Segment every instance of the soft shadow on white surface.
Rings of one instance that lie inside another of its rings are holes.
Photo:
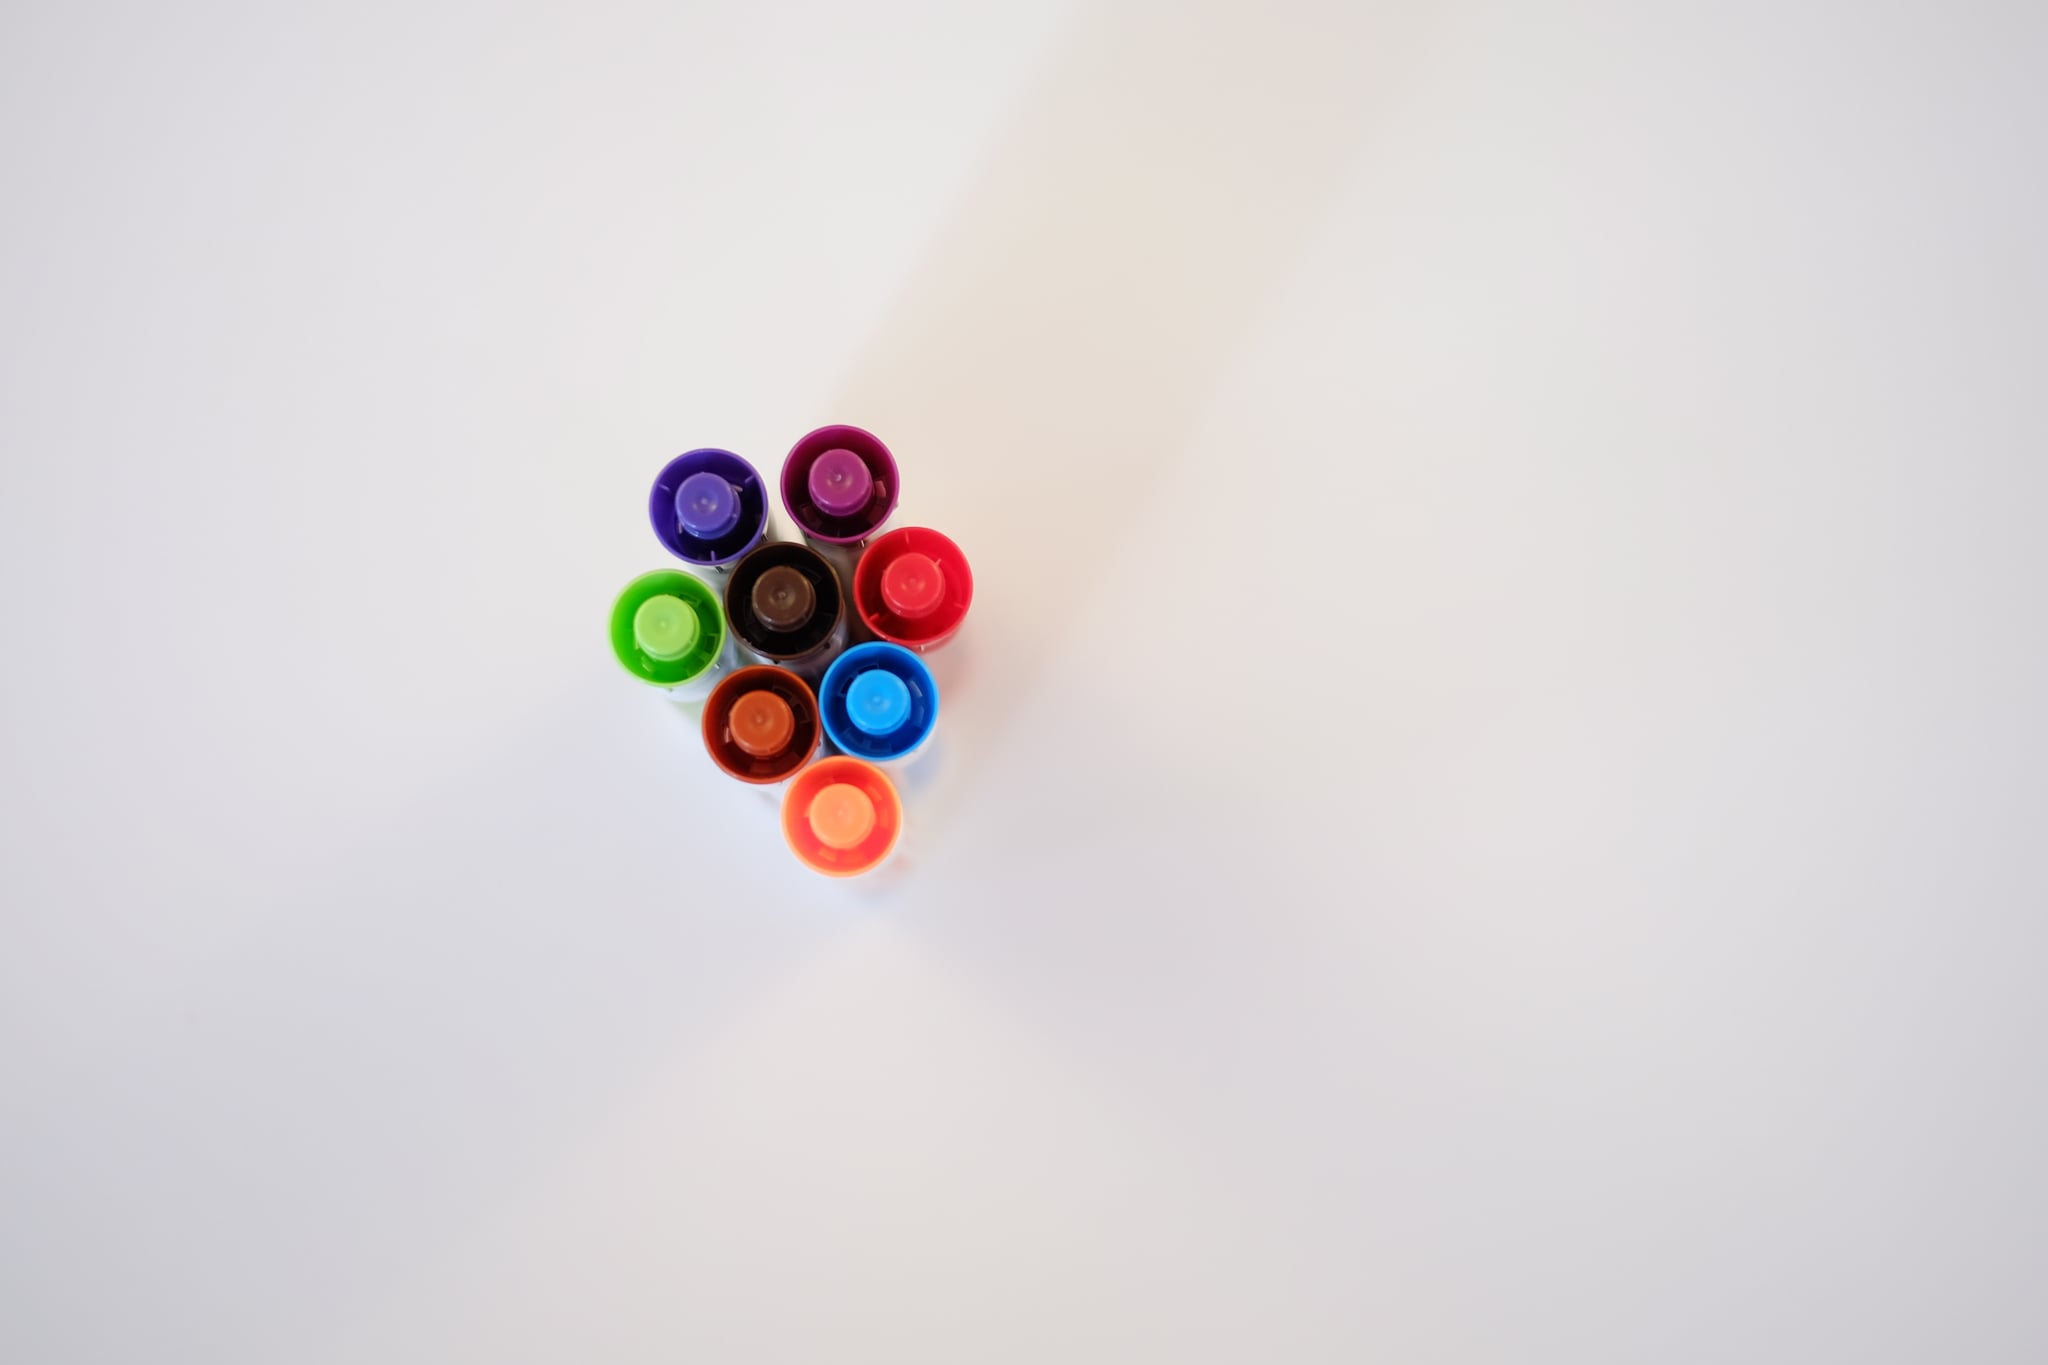
[[[1912,13],[1842,41],[1847,15],[1804,11],[1769,37],[1704,16],[1579,11],[1585,30],[1502,7],[1413,93],[1272,319],[1129,530],[1115,573],[1173,564],[1179,529],[1231,509],[1217,490],[1271,449],[1288,455],[1269,500],[1234,519],[1269,558],[1182,565],[1163,618],[1132,630],[1099,593],[980,774],[938,872],[1013,866],[971,901],[934,892],[904,910],[904,925],[1013,1003],[1037,1034],[1263,1188],[1265,1212],[1328,1257],[1319,1304],[1341,1299],[1347,1273],[1450,1297],[1458,1330],[1433,1342],[1446,1359],[1928,1358],[1957,1348],[2017,1361],[2044,1330],[2021,1285],[2043,1256],[2033,1159],[2048,1111],[2011,1077],[2033,1066],[2043,997],[2027,983],[2048,869],[2020,824],[2043,809],[2044,726],[2024,694],[2048,664],[2032,590],[2039,406],[2015,407],[2045,278],[2015,263],[2048,204],[2000,170],[2006,131],[2041,108],[2018,75],[2016,15]],[[1271,624],[1243,653],[1189,653],[1221,621]],[[1983,256],[1927,249],[1962,220],[1978,224]],[[1325,1340],[1371,1339],[1364,1316]],[[1889,94],[1935,83],[1924,106]]]
[[[716,1044],[728,1016],[857,923],[820,880],[774,875],[787,862],[770,812],[725,785],[709,795],[687,716],[594,666],[585,684],[539,713],[489,763],[443,778],[331,854],[252,894],[245,931],[127,1015],[98,1018],[14,1079],[9,1144],[45,1153],[38,1182],[10,1203],[15,1226],[66,1230],[66,1237],[21,1247],[11,1281],[48,1301],[99,1274],[126,1284],[125,1309],[157,1323],[165,1341],[193,1343],[341,1332],[375,1299],[434,1264],[447,1229],[470,1226],[584,1143],[595,1121],[686,1050]],[[267,1253],[257,1258],[216,1242],[203,1257],[183,1253],[204,1228],[242,1228],[259,1208]],[[51,1156],[80,1124],[120,1145]],[[708,861],[723,855],[764,869],[751,886]],[[232,1323],[219,1318],[226,1274],[242,1307]],[[110,1350],[123,1328],[109,1319],[101,1330]]]
[[[1126,594],[1141,613],[1145,595],[1175,593],[1171,563],[1111,582],[1129,523],[1175,473],[1189,434],[1270,291],[1290,275],[1383,109],[1421,52],[1431,18],[1405,6],[1297,0],[1262,6],[1142,1],[1091,7],[995,142],[965,198],[841,387],[832,410],[886,434],[907,470],[903,521],[938,525],[962,544],[976,570],[977,598],[959,648],[974,651],[972,675],[943,652],[932,660],[949,707],[950,754],[942,786],[918,813],[925,836],[939,844],[1048,660],[1073,649],[1073,625],[1100,597]],[[1253,549],[1213,522],[1187,527],[1187,551],[1244,555]],[[1271,476],[1270,453],[1248,451],[1248,465]],[[1271,483],[1244,495],[1272,497]]]

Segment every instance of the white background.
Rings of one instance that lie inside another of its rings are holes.
[[[0,26],[0,1358],[10,1362],[876,1361],[2036,1362],[2048,1355],[2048,927],[2048,630],[2044,18],[2039,5],[1260,4],[7,4]],[[796,435],[835,419],[881,432],[903,462],[906,519],[947,528],[975,559],[978,601],[944,668],[943,762],[917,791],[901,876],[862,890],[796,868],[763,802],[712,779],[687,725],[608,657],[603,618],[619,585],[665,560],[644,521],[647,482],[681,448],[728,445],[772,471]]]

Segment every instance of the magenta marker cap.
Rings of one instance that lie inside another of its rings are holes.
[[[841,448],[824,451],[811,466],[807,479],[807,487],[813,502],[820,511],[834,517],[850,516],[864,509],[872,496],[874,480],[865,463],[854,452]]]
[[[750,463],[730,451],[704,447],[676,457],[659,472],[650,494],[649,515],[656,536],[670,553],[695,566],[722,570],[762,541],[768,524],[768,495],[765,483]]]
[[[799,439],[785,460],[779,485],[785,507],[805,539],[836,545],[855,545],[878,532],[895,509],[900,491],[896,462],[887,447],[874,435],[858,427],[837,425],[820,428]]]

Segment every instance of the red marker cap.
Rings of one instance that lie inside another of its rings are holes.
[[[921,651],[939,647],[959,629],[973,597],[973,577],[965,555],[951,539],[929,528],[905,527],[884,534],[869,544],[854,573],[853,597],[861,619],[877,637]]]
[[[884,774],[872,765],[851,757],[837,756],[820,760],[799,773],[785,792],[782,809],[783,830],[789,847],[806,866],[827,876],[850,877],[865,873],[881,863],[894,848],[902,829],[901,807],[895,788]]]

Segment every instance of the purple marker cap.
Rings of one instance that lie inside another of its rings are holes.
[[[762,541],[768,524],[768,489],[753,465],[730,451],[707,447],[688,451],[669,460],[656,476],[649,495],[649,518],[655,535],[668,552],[696,567],[722,572]]]
[[[738,523],[741,513],[739,494],[727,480],[710,471],[700,471],[684,479],[677,488],[674,500],[677,521],[685,532],[702,540],[715,540],[729,533]]]
[[[855,452],[841,447],[823,451],[811,465],[807,478],[807,486],[812,500],[821,511],[834,516],[850,516],[865,508],[873,492],[873,478],[866,464]]]

